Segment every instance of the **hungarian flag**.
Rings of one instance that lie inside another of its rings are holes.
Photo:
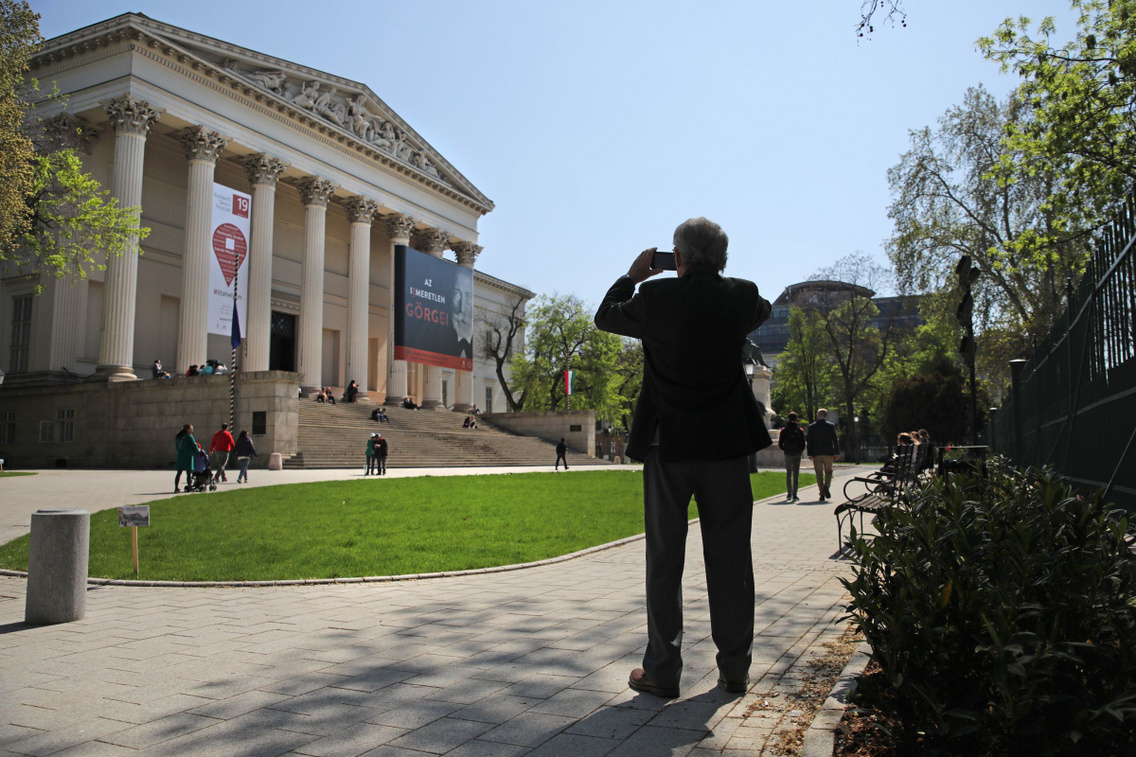
[[[234,296],[232,319],[231,344],[234,350],[240,346],[242,339],[237,306],[236,297]]]
[[[574,376],[575,372],[571,370],[564,370],[564,383],[565,393],[567,396],[571,396],[573,392]]]

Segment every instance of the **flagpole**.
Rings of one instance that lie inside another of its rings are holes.
[[[237,350],[239,343],[239,327],[237,319],[238,315],[239,273],[240,257],[236,256],[236,266],[234,276],[234,291],[233,324],[231,343],[232,347],[230,369],[229,425],[229,429],[235,429],[235,385],[238,359]]]

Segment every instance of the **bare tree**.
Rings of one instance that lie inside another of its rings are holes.
[[[894,26],[897,16],[902,27],[906,27],[906,14],[902,6],[904,0],[863,0],[861,7],[861,19],[856,28],[858,36],[862,37],[875,31],[875,23],[882,18],[881,23],[890,23]]]
[[[525,323],[524,314],[525,298],[518,297],[513,303],[508,315],[479,312],[478,321],[481,325],[481,349],[483,356],[494,361],[496,374],[510,409],[515,412],[523,410],[528,389],[522,391],[519,398],[515,398],[504,370],[511,362],[515,354],[523,350],[523,340]]]

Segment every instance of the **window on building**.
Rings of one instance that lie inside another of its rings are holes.
[[[40,421],[39,436],[40,443],[51,443],[55,442],[56,425],[55,421],[43,420]]]
[[[4,411],[0,413],[0,444],[15,444],[15,411]]]
[[[256,411],[252,413],[252,435],[265,435],[267,430],[267,413],[264,411]]]
[[[56,441],[61,442],[72,442],[74,438],[74,428],[75,410],[71,408],[57,410],[56,419]]]
[[[28,364],[31,336],[32,295],[13,297],[13,307],[12,324],[10,344],[9,369],[10,373],[19,373],[28,371]]]
[[[489,413],[493,412],[493,386],[487,386],[485,392],[484,412]]]

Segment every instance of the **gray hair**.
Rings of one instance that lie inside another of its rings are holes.
[[[684,267],[708,269],[720,273],[725,267],[727,258],[728,236],[719,225],[703,217],[689,219],[676,228],[673,238],[675,249],[681,256]]]

